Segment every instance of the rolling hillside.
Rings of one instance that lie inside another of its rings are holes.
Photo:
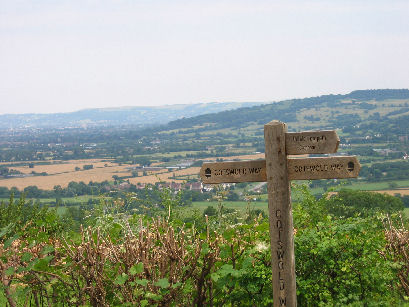
[[[150,107],[146,106],[142,107],[128,107],[88,109],[67,113],[39,114],[8,114],[0,115],[0,128],[14,128],[29,127],[33,128],[48,127],[56,127],[60,128],[69,127],[84,127],[128,125],[135,127],[142,127],[151,126],[168,123],[170,121],[185,117],[190,117],[208,113],[217,112],[223,110],[231,110],[236,108],[253,106],[263,104],[262,102],[211,102],[209,103],[204,103],[177,105],[167,105],[155,107]]]
[[[220,128],[240,128],[247,127],[254,124],[261,125],[275,119],[290,123],[293,129],[300,128],[314,127],[343,128],[338,124],[341,123],[345,126],[352,125],[377,119],[381,117],[384,119],[394,119],[403,115],[409,115],[409,89],[403,89],[395,90],[391,89],[383,90],[358,90],[345,95],[329,95],[300,99],[287,100],[276,103],[225,111],[213,114],[207,114],[194,117],[181,119],[171,122],[162,128],[164,130],[187,128],[204,125],[213,127],[213,129]]]
[[[402,140],[406,141],[409,133],[409,90],[405,89],[394,90],[390,89],[383,90],[364,90],[354,91],[345,95],[330,95],[301,99],[286,100],[272,104],[243,108],[176,120],[154,130],[156,135],[160,138],[163,145],[170,138],[184,144],[205,142],[209,145],[218,145],[251,143],[260,152],[263,148],[263,125],[273,119],[282,121],[287,123],[290,131],[295,131],[319,129],[337,129],[343,143],[371,143],[390,142]]]
[[[150,160],[160,154],[162,160],[175,156],[190,158],[199,158],[264,152],[263,124],[275,119],[286,122],[290,131],[321,129],[336,129],[341,139],[341,150],[347,150],[352,153],[360,155],[380,150],[391,156],[401,157],[409,151],[409,89],[385,89],[383,90],[361,90],[342,95],[329,95],[300,99],[294,99],[267,104],[230,110],[223,110],[227,105],[220,104],[196,105],[189,106],[192,110],[184,106],[178,114],[176,105],[173,109],[151,109],[151,125],[159,118],[164,125],[147,128],[143,128],[137,125],[137,120],[132,121],[133,112],[118,111],[117,118],[106,109],[106,115],[110,120],[109,124],[103,125],[96,124],[98,121],[95,116],[93,124],[75,127],[66,127],[67,121],[56,119],[53,123],[58,126],[51,128],[38,128],[6,129],[0,130],[0,141],[2,145],[0,153],[0,161],[60,160],[107,158],[127,163],[136,161],[145,154]],[[201,105],[205,111],[218,110],[221,106],[222,112],[204,114],[171,121],[171,119],[194,114]],[[19,122],[17,119],[15,125],[22,124],[31,125],[29,120]],[[2,126],[11,123],[4,119]]]

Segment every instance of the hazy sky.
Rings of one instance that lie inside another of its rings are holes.
[[[409,88],[409,1],[378,0],[278,1],[219,1],[205,0],[201,1],[107,0],[98,1],[50,0],[0,0],[0,113],[56,112],[75,111],[83,108],[175,104],[217,101],[272,101],[286,98],[303,97],[334,93],[344,93],[357,89],[390,88]]]

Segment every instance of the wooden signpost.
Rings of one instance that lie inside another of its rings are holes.
[[[264,126],[265,152],[265,160],[260,160],[233,162],[204,163],[201,169],[200,174],[203,183],[209,184],[243,182],[267,182],[271,249],[273,280],[273,290],[274,306],[296,306],[296,295],[293,222],[291,205],[290,188],[290,180],[345,178],[355,178],[359,175],[360,165],[356,157],[350,156],[302,158],[289,158],[288,155],[335,153],[338,149],[339,139],[335,131],[310,131],[295,133],[288,133],[286,124],[278,121],[272,121]]]

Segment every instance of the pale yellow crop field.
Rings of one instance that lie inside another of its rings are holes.
[[[180,182],[184,180],[180,180],[170,179],[168,178],[174,176],[172,175],[179,176],[190,175],[194,176],[195,175],[199,176],[198,175],[200,171],[200,167],[192,167],[184,169],[169,172],[165,172],[165,168],[162,172],[163,173],[158,172],[154,175],[150,175],[141,177],[129,178],[130,183],[134,184],[143,183],[147,184],[148,183],[153,184],[159,181],[174,182]]]
[[[118,165],[111,162],[102,162],[101,160],[89,159],[82,160],[73,160],[65,161],[61,163],[57,163],[48,165],[34,165],[34,168],[29,168],[28,166],[18,167],[9,167],[19,171],[23,173],[28,174],[33,171],[39,173],[45,172],[50,175],[55,174],[67,172],[71,172],[75,171],[75,168],[78,167],[82,169],[84,165],[92,164],[96,168],[102,168],[106,165],[112,167],[110,166]]]
[[[393,196],[396,194],[399,194],[403,196],[405,195],[409,195],[409,189],[395,189],[393,190],[372,190],[367,192],[371,192],[376,193],[387,194]],[[338,192],[329,192],[328,195],[328,197],[338,194]]]
[[[389,190],[373,191],[374,192],[382,193],[386,193],[386,194],[394,196],[396,194],[401,194],[402,196],[407,195],[409,195],[409,189],[397,189],[393,190]]]
[[[19,168],[13,168],[25,173],[29,173],[32,171],[39,173],[46,172],[50,175],[46,176],[33,176],[21,178],[16,178],[0,179],[0,186],[11,188],[12,187],[16,187],[21,190],[28,186],[37,186],[38,188],[47,190],[52,189],[56,185],[66,187],[70,181],[89,183],[89,181],[101,182],[107,180],[112,180],[112,175],[123,176],[130,176],[131,174],[128,169],[129,165],[119,165],[109,162],[103,162],[100,160],[73,160],[63,164],[47,165],[39,165],[30,169],[25,167]],[[92,164],[95,168],[88,170],[82,170],[82,165]],[[75,171],[76,166],[80,167],[81,171]]]
[[[97,182],[101,182],[106,180],[111,181],[113,180],[112,176],[116,175],[120,177],[132,175],[129,169],[130,165],[119,165],[116,163],[99,159],[84,159],[80,160],[56,161],[52,164],[46,165],[34,165],[34,169],[27,166],[8,167],[17,170],[25,174],[29,174],[32,172],[41,173],[46,172],[48,176],[32,176],[20,178],[16,177],[17,178],[0,179],[0,186],[9,188],[16,187],[21,190],[28,186],[36,186],[41,189],[50,190],[56,185],[60,185],[62,187],[66,187],[71,181],[78,182],[82,181],[87,184],[91,181]],[[153,184],[159,181],[173,182],[171,181],[182,182],[182,179],[171,179],[168,177],[179,176],[190,176],[198,178],[200,167],[191,167],[189,168],[169,171],[165,168],[160,170],[148,171],[146,176],[142,176],[142,172],[139,171],[138,177],[129,178],[129,182],[133,184],[142,183],[149,183]],[[259,154],[245,155],[238,156],[222,157],[224,161],[237,159],[242,160],[247,160],[264,159],[264,153]],[[92,164],[94,168],[89,170],[83,170],[83,166]],[[214,161],[218,158],[205,158],[209,161]],[[76,167],[80,168],[80,171],[75,171]],[[35,163],[40,161],[32,161]],[[159,164],[155,163],[152,166]]]

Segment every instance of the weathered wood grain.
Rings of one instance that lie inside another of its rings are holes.
[[[274,307],[285,306],[297,306],[296,295],[295,263],[294,250],[293,221],[290,194],[290,186],[287,169],[286,140],[285,133],[287,129],[286,125],[278,121],[272,121],[264,126],[266,169],[268,192],[269,222],[272,264],[273,298]]]
[[[286,153],[290,155],[307,154],[314,154],[333,153],[337,152],[338,146],[340,141],[338,136],[335,130],[325,130],[321,131],[308,131],[293,133],[286,133]]]

